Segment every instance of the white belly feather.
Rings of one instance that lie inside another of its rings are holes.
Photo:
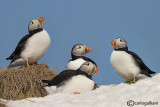
[[[41,59],[46,53],[50,45],[51,39],[50,41],[50,36],[48,34],[44,29],[43,31],[35,34],[30,38],[28,40],[26,43],[26,47],[25,48],[21,54],[21,57],[27,61],[28,59],[29,63],[34,63]]]
[[[73,61],[70,61],[66,66],[67,70],[78,70],[76,69],[80,68],[81,65],[85,62],[87,62],[81,58],[78,59]]]
[[[74,93],[72,92],[77,92],[81,93],[91,91],[93,89],[94,85],[94,81],[90,79],[83,75],[79,75],[77,76],[73,76],[70,80],[66,81],[64,85],[57,88],[58,91],[65,92]]]
[[[133,80],[133,78],[137,76],[140,72],[140,70],[136,65],[131,55],[127,53],[124,51],[113,51],[111,55],[110,60],[112,66],[115,71],[116,72],[122,77],[128,80]]]

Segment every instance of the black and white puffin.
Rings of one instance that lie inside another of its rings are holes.
[[[154,74],[155,72],[152,71],[147,67],[139,56],[133,52],[129,51],[128,50],[127,42],[122,38],[118,37],[120,38],[117,38],[111,42],[111,46],[115,49],[114,50],[111,55],[110,60],[112,66],[115,71],[116,72],[122,77],[128,80],[130,80],[134,82],[136,82],[136,80],[141,79],[148,77],[152,77],[151,76],[150,74]]]
[[[84,62],[78,70],[67,70],[63,71],[51,80],[41,80],[45,83],[47,83],[49,84],[43,88],[46,88],[47,86],[51,87],[52,86],[56,86],[56,89],[61,92],[67,92],[77,94],[85,92],[90,91],[93,89],[94,85],[94,81],[92,79],[92,75],[94,75],[98,73],[98,69],[97,69],[96,65],[90,62]]]
[[[79,44],[75,44],[77,45],[74,45],[71,51],[71,55],[72,59],[67,63],[66,68],[68,70],[75,70],[79,69],[82,64],[87,61],[89,61],[95,64],[96,66],[96,63],[92,60],[89,58],[88,58],[84,56],[92,51],[92,49],[91,48],[85,45]]]
[[[42,28],[42,26],[45,22],[46,21],[45,18],[41,17],[40,18],[30,21],[29,26],[28,25],[29,34],[23,37],[18,44],[14,52],[7,58],[5,59],[10,60],[11,60],[9,67],[21,66],[22,65],[27,65],[28,68],[29,66],[29,64],[33,64],[40,60],[46,53],[50,45],[51,41],[49,34]]]

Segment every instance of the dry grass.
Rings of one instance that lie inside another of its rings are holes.
[[[3,71],[1,67],[0,69],[0,73]]]
[[[53,78],[56,74],[53,70],[49,69],[46,65],[42,64],[44,65],[33,65],[27,68],[26,67],[18,69],[7,69],[2,72],[2,69],[0,69],[0,98],[6,99],[9,100],[17,100],[26,98],[31,97],[42,97],[47,95],[47,92],[41,87],[45,85],[45,84],[40,81],[43,80],[49,80]]]

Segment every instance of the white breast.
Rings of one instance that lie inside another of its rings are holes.
[[[85,62],[86,62],[84,59],[80,58],[78,59],[73,61],[69,61],[67,65],[66,66],[67,70],[78,70],[76,69],[80,68],[81,65]]]
[[[113,51],[111,55],[110,60],[112,66],[115,71],[116,72],[122,77],[128,80],[133,80],[133,78],[137,76],[140,72],[140,70],[136,65],[131,55],[124,51]]]
[[[74,76],[69,80],[62,86],[58,87],[57,90],[64,92],[74,93],[75,92],[83,93],[84,92],[91,91],[93,89],[94,85],[94,81],[90,79],[83,75],[77,75],[79,76]]]
[[[35,34],[30,38],[28,40],[26,44],[26,46],[22,53],[21,52],[21,57],[25,60],[27,61],[28,59],[29,63],[34,63],[41,59],[45,54],[47,51],[49,47],[51,42],[50,37],[46,31],[44,30],[40,32]]]

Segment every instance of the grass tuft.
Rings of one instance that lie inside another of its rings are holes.
[[[49,80],[56,76],[56,74],[53,70],[49,69],[46,65],[42,64],[40,65],[33,65],[27,68],[27,67],[22,68],[18,69],[11,69],[13,68],[6,69],[4,70],[0,69],[0,98],[6,99],[9,100],[18,100],[31,97],[42,97],[47,95],[47,92],[41,87],[45,85],[41,80]]]
[[[123,83],[129,84],[130,85],[135,83],[131,80],[127,80]]]

